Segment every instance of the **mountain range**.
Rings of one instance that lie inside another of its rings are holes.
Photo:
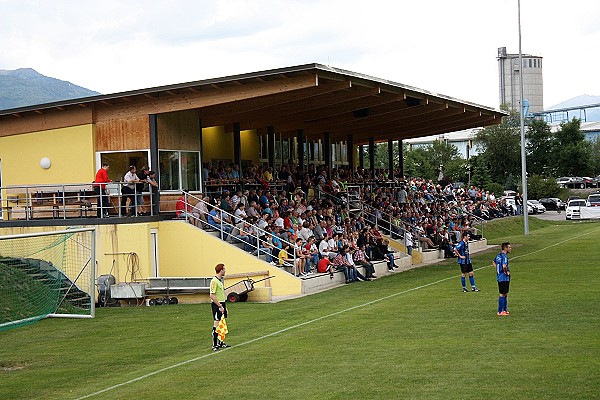
[[[0,110],[10,109],[58,101],[98,95],[100,93],[81,87],[69,82],[45,76],[30,68],[21,68],[14,70],[0,70]]]

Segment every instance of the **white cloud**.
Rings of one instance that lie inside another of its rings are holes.
[[[0,1],[0,69],[31,67],[46,75],[69,81],[103,93],[116,92],[314,62],[325,64],[406,84],[489,106],[498,106],[496,48],[504,46],[513,53],[518,51],[517,0],[473,0],[413,2],[387,0],[359,1],[321,0],[252,1],[232,0],[129,1],[107,0],[100,2],[67,0],[45,1]],[[523,52],[544,56],[544,79],[545,105],[549,106],[580,94],[600,94],[600,80],[597,76],[600,2],[583,0],[568,5],[558,0],[539,1],[521,0]]]

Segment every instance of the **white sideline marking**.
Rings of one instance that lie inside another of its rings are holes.
[[[289,327],[255,338],[229,348],[190,359],[155,371],[104,389],[75,399],[80,400],[92,397],[144,379],[181,366],[207,358],[231,349],[247,345],[306,325],[308,325],[335,316],[357,309],[361,308],[404,294],[441,283],[457,277],[458,276],[451,276],[436,281],[399,292],[358,305],[326,315]],[[564,243],[590,234],[600,230],[600,228],[590,232],[569,238],[529,253],[510,258],[515,259],[535,254]],[[490,264],[474,269],[476,271],[493,266]]]

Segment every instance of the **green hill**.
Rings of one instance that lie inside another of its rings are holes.
[[[77,98],[92,96],[100,94],[100,93],[78,86],[69,82],[45,76],[30,68],[22,68],[14,70],[0,70],[0,110],[16,108]]]

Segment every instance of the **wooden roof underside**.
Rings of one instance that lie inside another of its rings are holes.
[[[371,135],[377,141],[405,139],[445,133],[500,123],[503,112],[404,85],[317,64],[300,66],[114,94],[97,96],[16,109],[0,111],[0,132],[13,121],[25,118],[44,118],[57,113],[67,113],[71,110],[91,109],[93,122],[110,119],[196,109],[204,127],[239,123],[242,130],[257,129],[259,133],[266,133],[266,127],[271,126],[285,137],[293,137],[301,128],[308,140],[321,138],[328,131],[332,141],[346,140],[350,134],[355,144],[367,144]]]

